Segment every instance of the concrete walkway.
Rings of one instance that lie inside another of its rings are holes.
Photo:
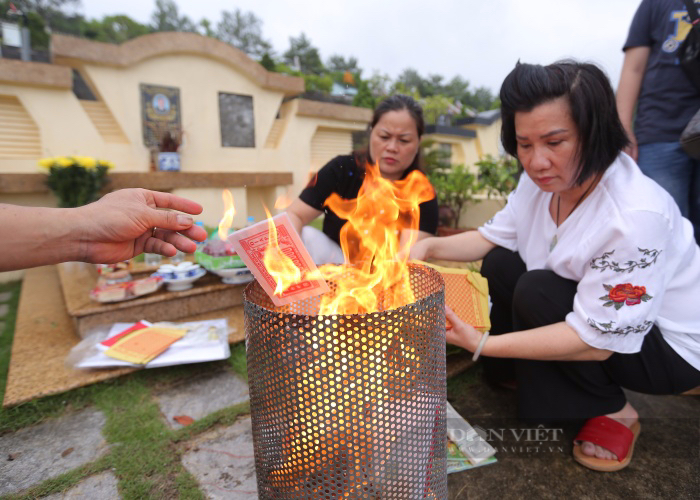
[[[462,383],[459,378],[473,376],[468,373],[451,380],[448,398],[456,410],[482,431],[497,450],[498,463],[453,474],[448,477],[449,499],[589,498],[682,499],[700,498],[700,396],[650,396],[628,392],[628,398],[642,416],[642,430],[630,467],[618,473],[597,473],[575,463],[571,457],[572,441],[580,424],[575,423],[545,427],[528,427],[515,419],[515,393],[493,388],[482,382]],[[109,452],[110,448],[103,436],[105,416],[95,408],[88,408],[0,437],[0,496],[18,494],[49,479],[90,464]],[[182,465],[194,477],[201,492],[207,499],[257,499],[250,416],[245,415],[229,425],[219,425],[195,435],[183,443]],[[152,393],[166,427],[176,431],[184,425],[176,417],[186,415],[196,421],[221,410],[248,400],[248,386],[243,379],[227,370],[211,370]],[[88,477],[67,491],[47,497],[53,499],[119,499],[118,479],[109,469]],[[0,296],[0,333],[11,295],[3,292]]]
[[[449,475],[449,499],[507,498],[697,498],[700,493],[700,398],[693,396],[653,397],[630,393],[629,398],[642,414],[643,429],[630,467],[619,473],[607,474],[593,472],[578,465],[571,459],[571,441],[576,430],[575,426],[540,428],[540,433],[528,432],[529,428],[511,418],[515,410],[514,393],[477,383],[468,386],[459,394],[450,394],[450,400],[456,409],[488,434],[491,444],[498,449],[497,464]],[[108,450],[100,433],[105,420],[98,411],[88,409],[11,434],[0,437],[0,495],[16,493],[95,459]],[[206,499],[257,499],[250,418],[244,415],[231,425],[214,428],[196,436],[186,443],[181,463],[194,476]],[[227,371],[191,380],[156,395],[163,419],[174,429],[177,425],[172,417],[177,414],[186,414],[198,419],[247,398],[248,388],[243,380]],[[88,478],[67,492],[49,498],[86,498],[119,499],[116,477],[108,471]]]

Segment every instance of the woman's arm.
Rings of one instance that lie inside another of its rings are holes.
[[[416,242],[435,236],[427,232],[418,230],[403,229],[401,232],[399,240],[399,248],[405,248],[407,244],[411,241],[414,246]]]
[[[595,348],[583,342],[575,331],[563,321],[550,325],[527,330],[491,336],[487,339],[480,354],[487,356],[502,358],[513,358],[537,360],[588,361],[596,360],[601,361],[612,355],[612,351]],[[446,315],[453,328],[447,331],[447,342],[464,348],[471,352],[475,351],[483,335],[470,325],[466,324],[453,312],[447,308]]]
[[[312,207],[297,197],[292,203],[286,210],[286,211],[289,216],[292,223],[299,234],[301,234],[302,228],[323,213],[323,212]]]
[[[470,262],[481,259],[491,250],[497,246],[485,238],[478,231],[473,230],[446,237],[432,237],[423,239],[414,244],[410,252],[410,258],[419,260],[434,259]]]
[[[94,263],[112,263],[127,260],[143,252],[160,253],[167,256],[175,255],[177,249],[192,253],[197,247],[190,239],[201,240],[206,239],[206,233],[203,229],[193,225],[193,219],[188,215],[159,209],[170,209],[195,215],[201,213],[202,207],[197,203],[174,195],[140,189],[125,189],[108,194],[98,201],[82,207],[65,209],[0,205],[0,226],[3,230],[3,235],[0,239],[0,271],[15,270],[68,261],[82,261]],[[153,227],[158,228],[153,235]]]

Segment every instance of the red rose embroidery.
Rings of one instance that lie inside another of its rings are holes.
[[[638,304],[643,301],[645,302],[654,297],[652,297],[646,293],[646,287],[642,286],[636,286],[629,283],[625,283],[614,286],[608,285],[603,285],[608,294],[599,298],[607,302],[603,305],[609,307],[613,306],[618,310],[625,305],[631,306]]]

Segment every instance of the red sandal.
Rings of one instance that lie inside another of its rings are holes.
[[[606,416],[599,416],[588,420],[579,432],[574,441],[573,455],[575,460],[584,466],[597,471],[609,472],[621,470],[629,465],[637,438],[638,438],[641,428],[640,422],[636,422],[629,428],[617,421]],[[593,443],[615,454],[619,460],[606,460],[584,454],[581,448],[581,443],[585,441]]]

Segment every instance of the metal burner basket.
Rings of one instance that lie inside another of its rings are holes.
[[[437,271],[421,266],[410,265],[410,286],[416,301],[398,308],[365,314],[318,316],[320,297],[307,299],[282,307],[275,307],[257,281],[247,285],[244,296],[245,332],[258,494],[261,499],[400,499],[447,498],[446,455],[446,407],[444,283]],[[330,282],[331,295],[338,287]]]

